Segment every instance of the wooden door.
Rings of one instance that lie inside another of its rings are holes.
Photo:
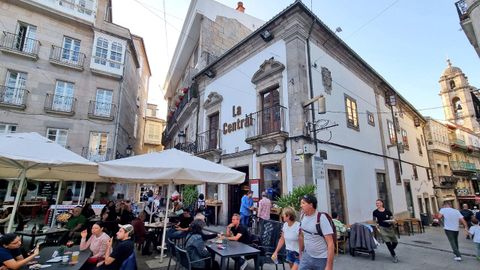
[[[218,138],[219,118],[219,113],[212,114],[214,115],[209,116],[209,123],[208,142],[208,149],[215,149],[217,148]]]
[[[270,91],[263,93],[262,98],[262,125],[261,134],[267,134],[275,132],[280,130],[280,100],[278,88]]]

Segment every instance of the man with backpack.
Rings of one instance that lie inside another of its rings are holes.
[[[332,270],[335,250],[335,239],[334,241],[335,229],[331,217],[325,213],[317,212],[317,200],[315,196],[311,195],[305,195],[301,200],[301,206],[303,213],[300,224],[300,234],[299,239],[300,257],[301,255],[299,270]]]

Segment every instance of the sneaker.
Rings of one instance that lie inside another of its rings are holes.
[[[248,261],[244,259],[243,260],[242,258],[243,262],[240,267],[240,270],[242,270],[246,269],[246,268],[248,265]]]
[[[463,259],[460,257],[455,257],[454,260],[456,261],[460,261]]]
[[[393,261],[394,263],[398,263],[399,261],[397,256],[393,256],[392,262]]]

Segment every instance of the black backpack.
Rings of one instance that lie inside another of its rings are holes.
[[[310,232],[305,230],[302,227],[302,231],[307,233],[310,234],[318,235],[324,238],[324,237],[321,226],[320,221],[321,216],[324,215],[328,219],[329,223],[332,228],[333,233],[332,238],[333,236],[334,247],[336,251],[337,247],[337,243],[336,239],[337,236],[336,227],[331,216],[328,213],[324,212],[318,212],[317,215],[317,221],[316,225],[317,233]],[[300,220],[300,226],[301,224],[301,220],[303,219],[304,215],[303,213]]]

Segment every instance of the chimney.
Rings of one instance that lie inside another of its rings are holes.
[[[236,10],[240,12],[244,13],[245,9],[243,5],[243,1],[242,3],[241,1],[237,3],[237,7]]]

